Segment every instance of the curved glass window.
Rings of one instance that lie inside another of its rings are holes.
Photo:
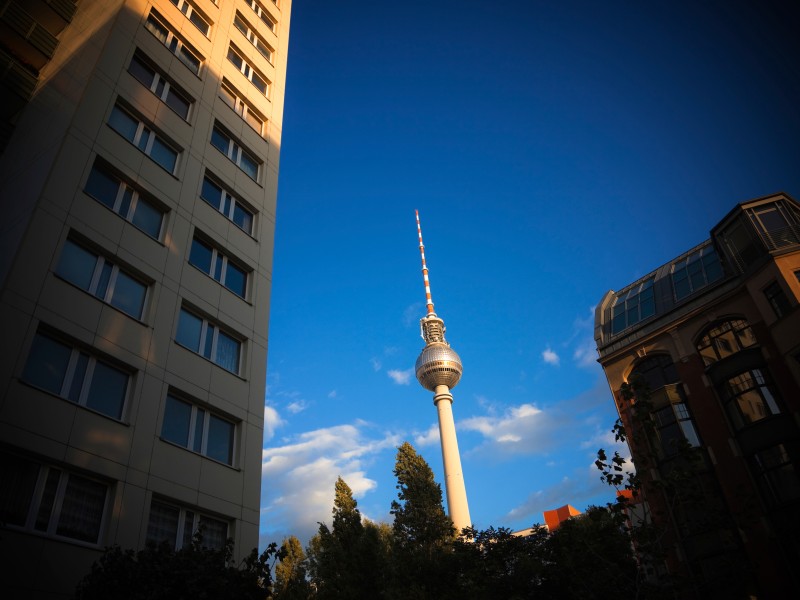
[[[653,288],[654,278],[651,277],[639,285],[635,285],[625,292],[618,294],[612,307],[612,333],[616,334],[637,323],[655,314],[654,292]]]
[[[721,394],[734,429],[739,430],[746,426],[781,412],[776,398],[777,394],[770,380],[767,372],[763,369],[753,369],[732,377],[723,383],[721,387]]]
[[[755,345],[757,341],[747,321],[742,319],[738,319],[721,323],[710,328],[697,344],[697,348],[706,366],[710,365],[728,356],[735,354],[744,349]]]
[[[674,363],[668,355],[662,354],[657,354],[646,358],[638,363],[629,377],[636,375],[643,377],[647,383],[651,391],[656,390],[666,385],[679,382],[679,378]]]
[[[723,276],[722,267],[713,246],[706,246],[672,265],[672,281],[676,300],[681,300]]]

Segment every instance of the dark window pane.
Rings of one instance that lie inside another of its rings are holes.
[[[200,515],[199,520],[199,524],[203,532],[203,537],[202,546],[211,549],[223,549],[227,536],[227,524],[221,521]]]
[[[239,358],[240,342],[220,331],[218,336],[215,361],[220,366],[234,373],[238,373],[239,367]]]
[[[180,314],[176,338],[177,342],[196,352],[199,352],[202,323],[201,319],[182,309]]]
[[[206,177],[204,178],[201,193],[201,197],[207,202],[220,211],[221,205],[222,189],[212,181]]]
[[[93,373],[86,405],[95,410],[118,420],[121,419],[129,376],[125,373],[97,360]]]
[[[229,144],[229,138],[215,127],[212,132],[211,144],[222,152],[227,156],[228,152]]]
[[[117,276],[110,304],[135,318],[140,319],[143,311],[147,287],[143,284],[120,270]]]
[[[257,180],[258,174],[258,164],[255,159],[248,154],[242,149],[239,164],[240,168],[250,177],[254,180]]]
[[[229,48],[227,56],[228,58],[237,68],[241,70],[243,62],[241,57],[231,48]]]
[[[213,252],[211,247],[195,238],[193,240],[189,258],[189,262],[200,269],[207,274],[211,274],[211,270],[212,256]]]
[[[97,482],[70,474],[63,501],[56,533],[71,538],[94,543],[98,541],[106,497],[107,486]]]
[[[176,92],[172,89],[170,89],[164,102],[185,120],[188,117],[189,109],[191,103],[181,95]]]
[[[96,288],[94,291],[95,295],[99,298],[105,300],[107,290],[113,269],[113,266],[107,261],[103,263],[103,264]]]
[[[109,125],[120,134],[131,142],[134,141],[139,122],[127,113],[115,106],[109,119]]]
[[[252,214],[237,203],[236,202],[233,212],[233,222],[246,232],[251,234],[252,228]]]
[[[229,422],[210,414],[209,423],[209,428],[206,455],[227,464],[232,464],[234,425]]]
[[[33,496],[39,473],[39,465],[30,461],[2,452],[0,456],[0,479],[3,483],[0,487],[0,522],[11,525],[24,526],[32,503]]]
[[[147,542],[158,544],[165,541],[173,545],[176,543],[180,513],[179,508],[159,503],[154,501],[151,506],[147,532]]]
[[[246,292],[246,286],[247,276],[244,270],[241,269],[229,261],[227,267],[224,285],[239,296],[244,297]]]
[[[34,524],[34,529],[41,531],[47,531],[49,526],[52,515],[54,503],[61,473],[58,469],[50,468],[48,470],[46,482],[41,497],[39,507]]]
[[[177,162],[178,153],[172,148],[156,136],[153,142],[150,155],[153,160],[167,170],[168,172],[173,173]]]
[[[187,403],[168,395],[166,400],[166,404],[161,434],[162,437],[170,441],[178,444],[184,447],[188,447],[189,437],[189,431],[192,407]]]
[[[62,251],[61,257],[56,271],[58,275],[77,286],[88,291],[90,286],[97,262],[97,256],[71,241],[67,240]]]
[[[155,71],[148,65],[142,61],[136,56],[134,56],[130,65],[129,72],[137,79],[149,89],[151,86],[155,78]]]
[[[22,377],[26,381],[54,394],[60,394],[72,351],[70,347],[63,344],[41,334],[36,334],[31,349]]]
[[[185,47],[181,47],[179,54],[178,53],[179,58],[193,73],[198,74],[200,67],[200,60],[196,57]]]
[[[205,412],[203,409],[197,408],[196,413],[193,441],[191,449],[197,452],[201,452],[202,448],[202,441],[205,424]]]
[[[159,22],[150,15],[145,25],[147,29],[151,31],[162,43],[166,44],[168,34],[168,30]]]
[[[120,184],[120,180],[114,176],[101,170],[95,164],[87,181],[85,191],[90,195],[113,210]]]
[[[132,223],[141,230],[155,239],[159,239],[163,216],[162,212],[157,209],[151,204],[140,197],[137,203],[136,209],[132,219]]]

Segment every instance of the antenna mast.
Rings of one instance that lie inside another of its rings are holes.
[[[423,240],[422,237],[420,220],[418,210],[415,210],[419,241],[419,245],[421,256],[423,277],[425,286],[426,297],[427,315],[435,315],[434,306],[432,299],[430,287],[428,271],[425,257]]]

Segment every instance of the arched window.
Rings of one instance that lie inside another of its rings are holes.
[[[747,321],[742,319],[737,319],[724,322],[711,327],[699,341],[696,347],[706,366],[710,365],[728,356],[735,354],[744,349],[755,345],[757,341]]]
[[[756,368],[744,372],[730,378],[722,384],[720,390],[723,401],[734,429],[739,430],[750,424],[780,413],[779,405],[776,392],[766,369]]]
[[[628,379],[635,375],[642,376],[649,386],[650,391],[656,390],[668,384],[679,382],[677,371],[673,362],[669,356],[664,354],[657,354],[646,358],[636,364]]]

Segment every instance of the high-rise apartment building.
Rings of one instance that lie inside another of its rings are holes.
[[[681,587],[677,597],[793,597],[799,586],[796,566],[800,560],[800,327],[800,203],[781,193],[740,203],[712,229],[710,238],[617,292],[607,292],[596,309],[595,334],[601,364],[607,376],[643,486],[635,505],[642,519],[652,520],[659,535],[655,539],[666,558],[665,567]],[[622,392],[625,382],[638,387],[633,394]]]
[[[6,597],[58,597],[68,595],[106,545],[140,548],[150,541],[184,545],[200,526],[207,546],[218,546],[231,536],[237,560],[258,545],[267,340],[277,185],[291,0],[0,0],[0,56],[2,60],[0,190],[4,213],[0,267],[0,317],[3,335],[0,369],[0,553]]]

